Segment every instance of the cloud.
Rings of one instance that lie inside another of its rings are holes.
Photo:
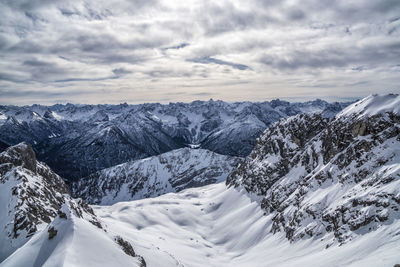
[[[115,68],[117,69],[113,69],[112,71],[116,77],[124,76],[124,75],[132,73],[133,72],[124,68]]]
[[[197,92],[199,93],[194,93],[191,95],[196,96],[211,96],[215,94],[216,93],[208,92]]]
[[[117,76],[107,76],[107,77],[89,78],[68,78],[60,80],[56,80],[54,81],[58,83],[73,82],[92,81],[100,81],[112,79],[116,79],[119,77]]]
[[[235,63],[230,62],[214,58],[210,57],[204,57],[200,58],[196,58],[187,60],[190,61],[197,63],[206,64],[212,64],[224,65],[232,67],[239,70],[246,70],[250,69],[247,65]]]
[[[209,0],[172,1],[162,0],[101,0],[73,1],[45,0],[6,0],[0,2],[0,87],[17,93],[1,93],[2,102],[21,103],[24,93],[29,89],[31,100],[25,97],[23,101],[36,101],[48,94],[50,101],[58,99],[69,99],[76,102],[81,98],[75,94],[84,88],[89,100],[93,103],[125,99],[143,99],[152,102],[173,97],[178,101],[190,101],[196,98],[206,98],[208,93],[226,100],[246,100],[288,96],[288,97],[350,94],[360,96],[374,92],[384,92],[397,87],[400,81],[398,63],[400,47],[400,2],[396,0],[381,1],[377,0],[331,0],[252,0],[248,1],[230,0],[213,1]],[[100,94],[101,90],[107,90],[108,95]]]
[[[177,49],[181,49],[186,47],[190,45],[189,43],[182,43],[177,45],[164,48],[161,49],[163,50]]]

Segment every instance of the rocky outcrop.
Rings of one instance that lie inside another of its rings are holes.
[[[25,142],[24,142],[12,147],[11,147],[4,153],[0,154],[0,164],[9,163],[13,165],[14,166],[20,166],[33,172],[36,173],[36,167],[37,167],[35,154],[31,146]]]
[[[8,148],[0,154],[0,202],[4,208],[0,209],[0,227],[5,235],[0,235],[0,261],[9,255],[16,249],[25,243],[38,231],[57,217],[61,218],[66,217],[62,207],[67,205],[75,211],[75,216],[83,218],[83,217],[97,226],[101,225],[91,208],[81,200],[74,200],[70,197],[68,188],[62,179],[47,166],[44,163],[36,161],[35,154],[29,144],[25,143],[22,143]],[[55,232],[53,231],[48,233],[53,237]]]
[[[400,115],[390,111],[374,113],[363,111],[352,113],[346,110],[346,115],[340,115],[332,119],[327,119],[317,115],[299,115],[276,123],[268,129],[264,133],[257,141],[254,149],[241,165],[230,174],[226,181],[229,186],[240,187],[261,197],[260,204],[267,214],[273,214],[272,233],[282,232],[291,241],[306,238],[326,238],[333,237],[334,242],[344,243],[360,234],[377,229],[380,225],[389,223],[400,218],[400,131]]]

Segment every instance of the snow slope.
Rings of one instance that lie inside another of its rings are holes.
[[[344,109],[336,115],[337,118],[355,115],[359,118],[367,116],[371,116],[387,112],[391,112],[398,115],[400,114],[400,95],[396,94],[389,94],[387,95],[371,95],[357,102],[350,105]]]
[[[126,163],[97,172],[72,184],[73,196],[85,199],[88,203],[108,205],[121,201],[126,201],[158,196],[170,192],[177,192],[189,187],[197,187],[213,183],[224,181],[233,168],[237,166],[242,159],[233,157],[222,155],[203,149],[198,149],[182,148],[159,155],[144,159]]]
[[[141,262],[139,258],[132,257],[123,253],[121,249],[109,235],[78,215],[74,210],[67,205],[64,205],[63,210],[67,215],[66,219],[58,217],[54,220],[44,229],[33,236],[28,242],[0,264],[0,266],[22,266],[26,267],[33,266],[132,266],[141,266]],[[48,230],[53,227],[58,231],[57,235],[49,240]]]
[[[145,258],[148,266],[288,266],[392,266],[400,261],[400,222],[397,218],[392,223],[383,225],[375,231],[368,233],[359,233],[352,242],[341,245],[336,244],[331,245],[330,240],[333,234],[322,239],[307,239],[292,243],[287,240],[283,233],[271,233],[272,223],[272,215],[265,216],[257,198],[242,189],[226,188],[225,184],[221,183],[198,188],[188,189],[178,193],[171,193],[156,198],[127,202],[122,202],[109,206],[95,206],[94,209],[103,222],[109,226],[108,231],[114,235],[118,234],[137,245],[135,249]]]
[[[26,143],[21,143],[15,146],[10,147],[0,154],[0,266],[105,266],[110,266],[114,264],[121,266],[143,266],[143,259],[134,253],[132,246],[121,239],[110,235],[106,232],[91,208],[81,200],[72,199],[63,180],[43,163],[36,161],[35,154],[30,146]],[[127,247],[132,249],[126,253]]]

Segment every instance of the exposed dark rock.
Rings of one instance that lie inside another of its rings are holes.
[[[3,163],[10,163],[14,165],[15,166],[20,166],[29,170],[35,173],[36,173],[36,157],[34,152],[32,148],[28,143],[24,142],[17,145],[8,148],[4,151],[5,152],[0,154],[0,164]]]
[[[134,257],[136,257],[136,254],[131,244],[127,241],[126,241],[121,237],[116,235],[115,240],[117,243],[123,250],[127,255]]]
[[[48,230],[49,237],[48,237],[50,240],[56,236],[58,232],[54,227],[50,227]]]

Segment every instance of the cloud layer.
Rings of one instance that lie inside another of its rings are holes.
[[[16,104],[68,102],[94,103],[191,101],[197,99],[217,98],[230,101],[247,100],[264,100],[276,97],[286,98],[310,98],[317,97],[334,98],[363,96],[372,93],[399,92],[400,74],[400,1],[396,0],[309,0],[305,1],[293,0],[276,1],[272,0],[230,1],[187,0],[183,1],[151,0],[99,1],[2,0],[0,6],[0,102],[4,104]]]

